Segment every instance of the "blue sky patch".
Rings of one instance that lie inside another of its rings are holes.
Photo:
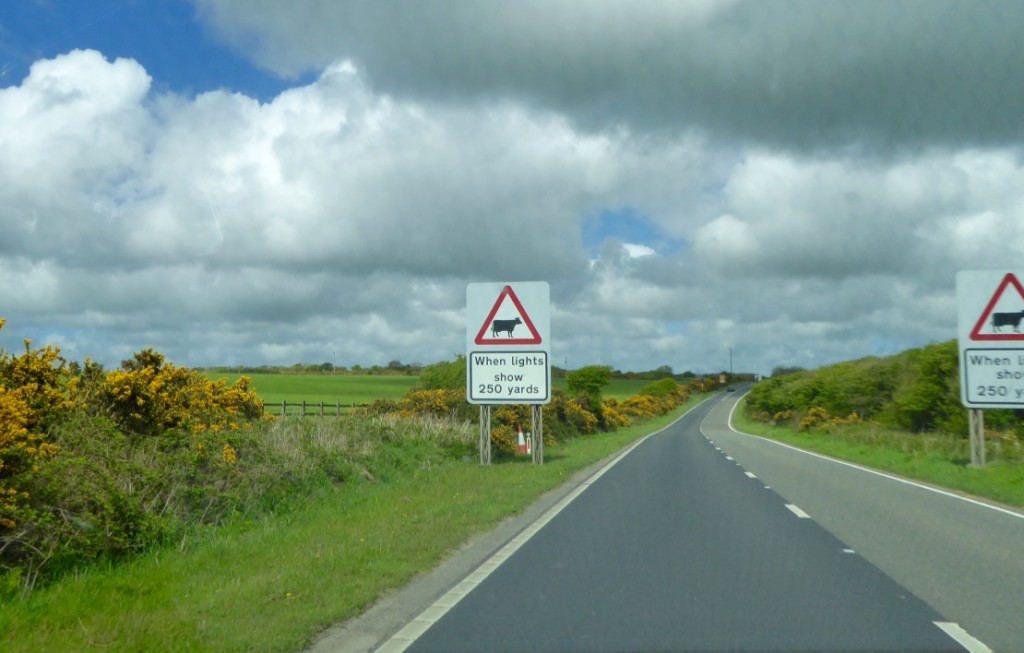
[[[615,239],[622,242],[648,246],[661,255],[676,253],[686,244],[685,240],[672,237],[656,224],[631,207],[617,210],[605,210],[596,215],[585,218],[582,224],[582,237],[584,248],[590,258],[598,257],[601,245],[606,239]]]
[[[188,96],[219,89],[242,93],[262,101],[269,101],[286,89],[313,80],[287,80],[260,69],[229,47],[220,43],[203,28],[191,3],[186,0],[162,0],[155,2],[140,0],[54,0],[46,3],[17,0],[6,3],[0,21],[0,88],[19,84],[27,76],[32,62],[41,59],[49,59],[76,49],[95,49],[111,60],[121,57],[136,59],[153,79],[153,89],[157,92],[172,92]]]

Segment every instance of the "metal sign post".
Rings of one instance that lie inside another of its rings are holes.
[[[490,425],[491,407],[488,405],[480,405],[480,412],[479,445],[480,465],[491,465],[491,438]]]
[[[983,409],[1024,409],[1024,302],[1024,271],[986,270],[958,272],[956,279],[960,382],[962,404],[969,409],[971,465],[986,465],[985,454]]]
[[[533,439],[533,448],[532,455],[534,464],[543,464],[544,460],[544,445],[543,422],[543,405],[533,405],[531,408],[531,415]]]
[[[551,402],[550,289],[546,282],[500,282],[496,283],[476,283],[467,285],[467,347],[466,352],[467,374],[467,402],[481,406],[480,449],[481,464],[490,464],[490,409],[492,405],[513,404],[533,405],[533,461],[538,464],[543,463],[543,442],[541,406]]]
[[[979,409],[969,409],[970,435],[970,444],[971,466],[985,466],[986,462],[984,431],[984,424],[983,411]]]

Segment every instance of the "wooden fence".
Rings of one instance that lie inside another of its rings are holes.
[[[339,402],[331,403],[321,401],[317,402],[293,402],[284,401],[280,402],[264,402],[263,413],[283,417],[304,417],[315,416],[322,417],[347,415],[352,409],[366,404],[343,404]]]

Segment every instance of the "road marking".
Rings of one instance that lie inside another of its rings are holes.
[[[853,549],[849,548],[845,548],[841,551],[844,553],[849,554],[855,554],[855,552]]]
[[[402,653],[484,580],[572,502],[610,469],[648,439],[672,427],[690,412],[712,397],[705,399],[669,424],[637,441],[580,484],[572,491],[480,565],[464,579],[428,607],[375,650],[379,653]]]
[[[808,514],[794,504],[785,504],[785,506],[799,518],[809,519],[810,517]]]
[[[730,461],[734,461],[734,458],[730,456],[726,456],[726,460]]]
[[[959,624],[951,622],[937,622],[932,622],[962,646],[970,653],[993,653],[989,647],[966,632]]]
[[[754,474],[748,471],[744,474],[748,477],[752,479],[755,479],[756,477]]]
[[[735,429],[732,424],[732,415],[739,403],[740,397],[729,412],[728,426],[731,431],[736,434],[759,439],[763,441],[820,459],[842,465],[911,486],[992,510],[1020,519],[1024,519],[1024,513],[1016,511],[967,497],[948,491],[853,463],[803,449],[765,437],[747,433]]]

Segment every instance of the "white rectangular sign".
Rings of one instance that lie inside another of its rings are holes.
[[[550,404],[550,290],[547,282],[508,282],[504,283],[477,283],[467,285],[467,400],[472,404]]]
[[[496,404],[501,403],[533,404],[550,402],[550,369],[547,352],[513,352],[476,351],[468,353],[468,395],[470,403]]]
[[[962,404],[969,408],[1024,408],[1024,278],[1024,271],[990,271],[963,271],[957,274],[957,293],[959,360]]]

